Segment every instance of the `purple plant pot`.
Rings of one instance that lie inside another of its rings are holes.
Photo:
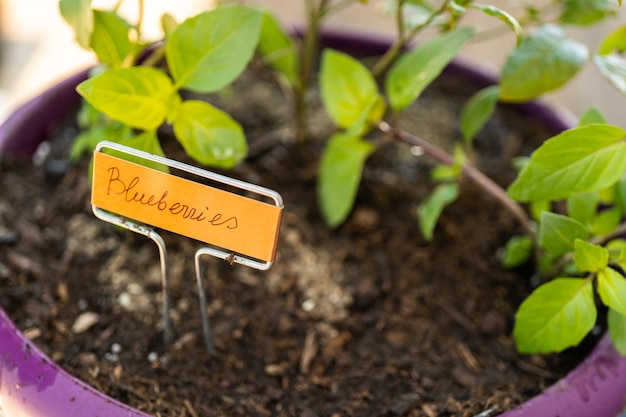
[[[125,405],[95,390],[62,369],[30,342],[14,325],[4,311],[0,307],[0,411],[7,417],[148,417],[148,415]],[[516,408],[503,413],[500,417],[626,417],[619,414],[626,411],[626,357],[621,357],[613,347],[608,335],[604,335],[588,357],[565,377],[542,393]],[[31,154],[46,137],[48,132],[71,105],[78,103],[79,98],[75,91],[76,85],[86,77],[88,71],[83,71],[52,88],[15,111],[0,128],[0,155]],[[378,55],[390,44],[385,41],[331,33],[323,38],[323,45],[339,49],[358,56]],[[534,102],[518,106],[520,111],[553,127],[556,133],[572,126],[572,120],[541,103]],[[495,83],[492,74],[457,60],[445,71],[464,74],[479,88]]]

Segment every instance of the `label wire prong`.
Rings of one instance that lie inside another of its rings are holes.
[[[172,331],[170,311],[169,276],[167,262],[167,252],[165,243],[162,237],[151,228],[141,224],[136,223],[125,218],[105,211],[92,205],[92,209],[95,216],[100,219],[136,233],[146,236],[155,242],[159,250],[161,271],[163,299],[163,319],[164,325],[163,336],[165,345],[165,349],[167,349],[172,340]]]
[[[212,335],[208,313],[206,294],[203,279],[201,257],[207,253],[202,250],[206,248],[202,248],[195,252],[195,266],[198,294],[200,313],[202,324],[204,342],[208,353],[211,353],[213,348],[212,341]]]

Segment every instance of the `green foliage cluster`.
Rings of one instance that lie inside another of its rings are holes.
[[[168,72],[151,65],[136,65],[139,55],[148,53],[140,35],[139,27],[130,24],[114,11],[93,10],[89,0],[62,0],[60,4],[63,16],[75,29],[79,43],[92,50],[106,69],[98,68],[98,74],[78,85],[78,91],[91,106],[84,109],[87,127],[92,127],[79,137],[74,148],[75,156],[92,149],[103,137],[159,155],[163,155],[157,136],[157,129],[166,122],[171,125],[177,138],[189,156],[201,164],[230,169],[243,159],[247,152],[247,143],[242,127],[226,113],[203,101],[181,99],[180,90],[208,93],[222,90],[242,73],[255,52],[263,24],[263,14],[257,10],[240,6],[223,7],[198,15],[178,25],[168,16],[162,20],[167,35],[164,45],[154,46],[164,57]],[[94,114],[92,108],[105,115]]]
[[[577,345],[595,325],[597,315],[595,293],[608,309],[608,326],[614,343],[620,352],[626,355],[626,280],[622,274],[626,269],[626,241],[622,236],[626,229],[622,223],[626,211],[626,142],[626,130],[603,123],[588,123],[583,119],[582,124],[546,141],[532,156],[508,191],[509,195],[516,200],[539,206],[537,245],[539,249],[538,263],[545,274],[557,277],[539,287],[521,306],[517,314],[514,333],[519,351],[546,353]],[[510,242],[507,250],[509,266],[515,266],[526,261],[532,255],[533,243],[529,235]],[[550,211],[554,201],[566,201],[566,213],[557,213]],[[588,116],[592,121],[599,116]]]
[[[440,162],[431,175],[438,184],[416,210],[420,230],[426,239],[432,239],[440,213],[457,199],[462,182],[468,178],[484,188],[519,220],[527,234],[510,239],[502,261],[506,267],[517,267],[534,256],[541,275],[552,279],[537,288],[519,308],[514,333],[518,349],[523,353],[560,351],[579,342],[597,322],[596,296],[608,309],[609,330],[617,350],[626,355],[626,240],[622,238],[626,208],[626,130],[607,124],[600,112],[592,108],[582,117],[579,126],[551,138],[525,161],[516,181],[505,191],[473,166],[473,140],[489,120],[499,102],[522,103],[563,87],[587,65],[595,66],[619,91],[626,95],[626,26],[613,30],[594,51],[568,37],[563,26],[589,26],[614,15],[622,0],[551,0],[544,8],[520,0],[522,15],[517,17],[495,6],[467,0],[385,0],[382,8],[395,18],[398,32],[394,44],[371,68],[345,53],[328,49],[321,53],[319,80],[322,101],[337,130],[327,141],[319,166],[318,191],[320,211],[331,228],[340,226],[351,212],[367,158],[389,139],[417,146]],[[162,154],[156,131],[163,123],[171,124],[176,137],[190,156],[201,164],[229,169],[244,158],[248,147],[242,127],[230,116],[205,102],[181,99],[181,89],[207,93],[225,88],[244,70],[256,52],[292,91],[295,99],[296,136],[301,143],[307,140],[305,94],[311,83],[320,25],[329,14],[362,0],[304,0],[309,25],[302,44],[290,37],[269,11],[240,5],[223,5],[177,24],[169,15],[162,18],[165,40],[148,48],[141,35],[141,19],[133,26],[116,12],[92,9],[90,0],[60,0],[62,15],[75,30],[78,44],[93,51],[102,63],[91,78],[77,88],[88,104],[81,113],[80,123],[88,128],[75,143],[74,155],[90,150],[103,137],[156,154]],[[398,116],[413,103],[468,42],[490,36],[493,31],[463,25],[469,13],[482,13],[498,20],[517,40],[501,70],[499,83],[476,93],[466,104],[458,122],[463,136],[452,155],[397,127]],[[413,48],[405,48],[426,30],[436,28],[439,33]],[[559,210],[559,202],[565,201],[566,210]],[[530,216],[521,204],[528,204]]]

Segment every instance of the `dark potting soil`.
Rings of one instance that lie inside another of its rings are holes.
[[[209,416],[472,416],[485,410],[504,411],[533,396],[562,376],[584,354],[580,350],[546,357],[517,355],[510,335],[516,308],[529,290],[532,270],[507,271],[500,268],[499,253],[506,240],[520,231],[514,219],[489,196],[467,183],[458,201],[444,211],[432,244],[418,234],[416,208],[432,184],[427,173],[434,162],[425,156],[415,156],[405,144],[386,142],[368,161],[354,211],[346,223],[335,231],[324,226],[316,207],[315,178],[322,141],[333,129],[321,108],[311,113],[313,142],[297,147],[292,142],[289,101],[271,80],[262,77],[251,85],[249,73],[214,100],[242,123],[251,141],[250,158],[229,175],[279,191],[286,202],[276,264],[265,273],[214,259],[204,262],[215,349],[209,356],[203,345],[192,256],[200,243],[163,232],[169,250],[175,341],[165,353],[162,337],[160,266],[157,249],[149,239],[118,229],[93,217],[89,207],[88,159],[68,167],[65,160],[67,138],[76,134],[72,127],[64,127],[51,145],[52,151],[33,168],[30,161],[3,160],[0,183],[0,303],[27,336],[62,366],[96,388],[143,411],[160,417]],[[478,164],[504,184],[512,179],[511,159],[555,133],[503,106],[477,141]],[[443,79],[427,90],[402,121],[410,130],[447,148],[460,137],[457,115],[472,89],[467,80]],[[177,159],[184,158],[177,145],[162,131],[167,155]],[[243,102],[235,101],[238,91],[245,91]]]

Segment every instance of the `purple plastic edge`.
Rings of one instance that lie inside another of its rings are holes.
[[[54,126],[56,122],[66,115],[69,108],[79,103],[80,97],[75,90],[76,86],[87,77],[89,70],[84,70],[53,86],[36,97],[17,108],[0,126],[0,155],[5,154],[9,155],[32,154],[42,140]]]
[[[7,416],[52,417],[84,417],[88,416],[109,417],[150,417],[150,416],[109,397],[69,374],[48,357],[22,334],[11,321],[4,310],[0,307],[0,409]]]
[[[29,341],[16,327],[0,306],[0,391],[0,408],[10,416],[14,406],[32,417],[57,417],[95,415],[106,417],[148,417],[148,415],[125,405],[97,391],[63,370]],[[621,357],[614,349],[608,335],[604,335],[588,357],[577,367],[566,376],[542,393],[514,409],[505,412],[501,417],[561,416],[582,417],[593,415],[597,417],[615,417],[626,408],[626,357]],[[87,76],[87,71],[83,71],[52,88],[17,109],[0,127],[0,154],[32,153],[58,118],[62,116],[67,106],[79,101],[74,87]],[[328,33],[323,36],[322,46],[330,46],[360,56],[380,54],[389,43],[378,38],[341,33]],[[525,112],[555,127],[556,132],[572,126],[572,119],[539,102],[533,102],[518,106]],[[486,86],[495,83],[493,75],[479,69],[471,68],[457,60],[446,71],[461,71],[470,76],[479,85]]]

